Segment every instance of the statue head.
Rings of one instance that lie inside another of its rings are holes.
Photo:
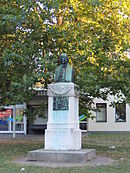
[[[68,62],[68,57],[66,53],[62,53],[60,56],[60,62],[63,67],[66,67]]]
[[[74,75],[73,68],[70,64],[69,66],[68,60],[69,61],[68,57],[66,53],[62,53],[60,56],[60,64],[55,70],[54,78],[54,82],[73,82],[74,80]]]

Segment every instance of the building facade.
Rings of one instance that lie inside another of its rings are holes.
[[[113,101],[114,101],[117,99],[110,95],[107,101],[105,101],[101,99],[96,98],[94,101],[94,108],[96,108],[96,112],[92,112],[92,118],[90,118],[88,119],[88,123],[87,128],[88,132],[130,132],[130,105],[123,102],[116,103],[113,105],[112,106]]]

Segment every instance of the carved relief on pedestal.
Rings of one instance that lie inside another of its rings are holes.
[[[74,86],[62,85],[51,85],[50,87],[49,85],[48,92],[53,94],[56,95],[64,95],[71,94],[73,87]]]
[[[58,84],[54,83],[56,84],[49,84],[48,87],[48,96],[65,96],[69,97],[70,96],[74,96],[79,97],[79,90],[77,86],[77,85],[72,84],[74,83],[70,84],[71,83],[67,84],[63,83],[65,84]]]
[[[53,97],[53,111],[65,110],[69,110],[69,98],[67,97]]]
[[[65,96],[69,97],[72,96],[79,97],[79,90],[78,86],[72,83],[71,85],[70,83],[68,84],[63,83],[65,84],[58,84],[54,83],[56,84],[49,84],[48,87],[48,96]]]

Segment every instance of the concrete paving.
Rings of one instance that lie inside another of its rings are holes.
[[[34,135],[33,133],[33,135],[29,134],[26,135],[22,134],[16,134],[15,138],[13,138],[13,134],[0,134],[0,140],[5,139],[25,139],[25,140],[30,138],[34,139],[38,138],[37,139],[43,138],[45,136],[43,134],[39,135],[38,133],[38,135]]]

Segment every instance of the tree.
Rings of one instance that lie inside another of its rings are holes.
[[[47,58],[45,59],[44,51],[48,45],[49,31],[50,33],[49,25],[44,23],[47,19],[49,22],[50,15],[47,9],[41,14],[43,18],[40,18],[39,14],[41,11],[40,6],[34,1],[15,1],[11,0],[9,1],[1,1],[1,21],[0,25],[1,31],[1,39],[0,46],[1,44],[0,61],[0,68],[1,66],[0,74],[1,84],[0,82],[1,100],[1,104],[7,104],[21,102],[25,101],[31,96],[32,92],[32,85],[40,78],[41,72],[44,72],[48,63],[47,62]],[[46,79],[47,74],[44,74],[44,78]],[[45,31],[48,30],[48,32]]]
[[[129,46],[129,34],[129,22],[128,24],[129,16],[129,5],[128,1],[113,1],[109,0],[105,1],[78,1],[65,1],[64,6],[63,3],[59,11],[62,22],[60,20],[60,26],[56,26],[58,27],[61,38],[59,44],[62,43],[63,51],[67,51],[71,56],[77,74],[77,78],[76,82],[80,85],[81,90],[83,94],[83,97],[81,97],[81,108],[87,110],[86,107],[91,109],[91,103],[95,97],[100,97],[104,99],[107,99],[108,94],[116,95],[115,94],[122,98],[121,91],[125,96],[128,102],[130,98],[130,60],[126,57],[125,52]],[[58,39],[59,42],[59,36]]]
[[[68,54],[69,58],[75,69],[75,81],[80,87],[83,97],[81,97],[81,107],[85,108],[85,111],[92,107],[90,106],[94,97],[99,97],[106,99],[108,94],[120,94],[120,90],[128,102],[130,98],[130,59],[126,56],[125,52],[129,47],[129,22],[128,24],[129,16],[129,0],[79,0],[45,1],[41,0],[37,1],[30,0],[30,1],[11,1],[3,1],[4,5],[2,8],[2,21],[0,25],[2,29],[2,38],[0,44],[5,45],[1,52],[1,57],[0,61],[2,70],[0,74],[0,78],[4,81],[0,86],[3,101],[7,102],[7,97],[9,102],[13,100],[15,95],[17,101],[26,99],[31,92],[30,88],[36,80],[42,76],[45,80],[45,86],[46,86],[58,62],[57,58],[61,52],[65,52]],[[18,92],[16,92],[16,88],[18,88]]]

